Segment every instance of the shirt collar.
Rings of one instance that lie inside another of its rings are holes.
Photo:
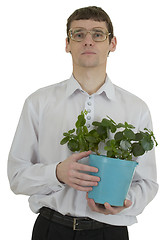
[[[67,90],[66,91],[67,97],[71,96],[76,90],[81,90],[82,92],[82,89],[80,85],[74,77],[72,74],[69,80],[68,78],[67,85]]]
[[[104,92],[106,94],[107,98],[111,100],[115,100],[115,88],[114,84],[113,84],[108,76],[109,75],[106,75],[106,79],[105,82],[99,90],[95,93],[92,95],[99,95],[103,93]],[[78,82],[74,77],[72,74],[71,76],[67,83],[67,89],[66,91],[67,97],[71,96],[75,91],[79,90],[83,92],[84,92],[82,88]]]
[[[106,94],[107,98],[111,100],[115,100],[115,87],[114,85],[108,76],[109,75],[106,75],[106,79],[104,84],[102,86],[96,93],[97,94],[102,94],[104,92]]]

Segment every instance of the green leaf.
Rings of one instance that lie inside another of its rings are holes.
[[[106,117],[109,118],[112,123],[112,124],[116,125],[115,121],[108,116]]]
[[[110,120],[109,120],[105,118],[104,118],[101,123],[102,126],[105,127],[109,128],[111,123]]]
[[[82,134],[82,127],[77,127],[76,133],[78,136]]]
[[[68,145],[68,147],[72,152],[79,151],[79,143],[75,140],[73,139],[69,141],[67,145]]]
[[[152,149],[154,145],[154,142],[150,139],[152,138],[147,138],[149,137],[142,139],[141,144],[144,150],[147,151],[153,150]]]
[[[78,116],[78,120],[75,125],[76,125],[77,128],[80,127],[84,126],[86,122],[84,115],[85,114],[82,114]]]
[[[105,146],[104,149],[106,151],[111,151],[112,149],[112,147],[110,146]]]
[[[82,110],[81,114],[83,114],[87,115],[88,113],[88,112],[85,108],[84,113]]]
[[[128,160],[132,160],[132,154],[130,154],[124,159]]]
[[[71,134],[75,132],[75,129],[71,129],[73,130],[69,130],[68,133]]]
[[[133,143],[132,146],[132,151],[133,155],[137,157],[138,156],[140,156],[144,154],[145,152],[145,151],[140,143]]]
[[[116,141],[120,141],[124,139],[123,132],[117,132],[114,136],[114,138]]]
[[[102,126],[107,128],[111,130],[112,134],[113,133],[115,132],[117,128],[116,127],[113,123],[114,121],[106,119],[107,118],[104,118],[101,123]]]
[[[83,126],[83,132],[84,134],[88,134],[88,130],[86,126]]]
[[[125,151],[127,151],[131,146],[131,144],[126,140],[121,140],[120,145],[121,149]]]
[[[116,158],[120,158],[121,160],[123,151],[120,149],[116,149],[116,151],[114,151],[115,153]]]
[[[60,143],[62,145],[66,144],[69,140],[69,137],[66,137],[62,139]]]
[[[107,157],[114,158],[115,158],[115,153],[112,151],[107,151]]]
[[[94,126],[101,126],[101,123],[96,121],[95,121],[91,124]]]
[[[135,136],[135,141],[141,141],[143,137],[143,133],[141,131],[140,133],[136,133]]]
[[[85,135],[86,140],[90,143],[98,143],[99,141],[96,137],[92,136],[88,136],[90,135],[86,136]]]
[[[108,140],[106,144],[106,146],[108,146],[114,148],[116,144],[116,141],[113,139],[109,140]]]
[[[102,126],[107,128],[111,130],[112,133],[115,133],[116,129],[117,129],[116,126],[115,122],[113,120],[107,116],[110,120],[109,120],[105,118],[102,120],[101,124]]]
[[[81,135],[80,137],[79,135],[79,147],[81,151],[88,151],[89,150],[88,147],[88,143],[87,143],[85,138]]]
[[[146,128],[143,129],[146,130],[150,135],[153,139],[156,145],[157,146],[158,146],[158,142],[157,142],[155,137],[153,131],[150,130]]]
[[[67,132],[63,133],[63,136],[69,136],[69,133],[65,133]]]
[[[94,151],[92,152],[96,152],[97,155],[98,153],[98,144],[89,143],[89,150]]]
[[[117,123],[117,128],[125,128],[125,125],[121,123],[119,123],[118,125]]]
[[[110,127],[111,132],[114,133],[116,132],[117,128],[114,124],[111,123],[109,129]]]
[[[100,125],[97,129],[98,134],[99,134],[102,139],[106,139],[107,137],[107,131],[105,127],[101,126]]]
[[[90,134],[88,135],[93,136],[97,138],[99,137],[99,135],[95,129],[92,130],[88,133]]]
[[[135,135],[133,131],[129,129],[125,129],[123,133],[126,138],[130,140],[135,140]]]
[[[125,128],[130,128],[134,129],[135,127],[133,125],[129,124],[126,122],[125,123]]]

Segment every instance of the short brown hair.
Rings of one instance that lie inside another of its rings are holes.
[[[77,20],[86,20],[90,19],[96,21],[102,22],[102,21],[106,22],[107,28],[109,33],[112,33],[109,36],[109,43],[111,43],[111,39],[112,39],[114,35],[113,30],[113,26],[110,17],[108,15],[102,8],[94,6],[88,6],[90,7],[81,8],[74,11],[67,20],[67,37],[69,32],[72,21]],[[69,37],[68,40],[69,42]]]

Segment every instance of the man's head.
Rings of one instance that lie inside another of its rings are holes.
[[[116,45],[116,39],[114,36],[112,23],[109,17],[106,12],[102,9],[98,7],[92,6],[94,7],[87,7],[76,10],[67,20],[67,32],[66,47],[66,51],[71,53],[73,60],[74,65],[89,67],[97,66],[102,64],[106,64],[108,54],[111,50],[111,52],[115,51]]]
[[[107,29],[109,33],[112,33],[109,36],[109,43],[111,43],[111,39],[113,38],[114,34],[113,30],[113,26],[109,16],[108,15],[102,8],[94,6],[90,6],[90,7],[81,8],[74,11],[68,19],[67,22],[67,37],[69,33],[69,31],[71,27],[71,23],[75,20],[89,20],[89,19],[100,22],[105,22],[106,24]],[[69,41],[69,37],[68,36],[68,41]]]

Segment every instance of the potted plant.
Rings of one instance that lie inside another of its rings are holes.
[[[60,143],[62,145],[67,143],[68,148],[73,152],[78,151],[86,151],[90,150],[95,153],[89,156],[89,163],[90,165],[98,168],[98,173],[90,173],[100,177],[101,181],[99,182],[98,186],[93,187],[93,190],[89,192],[88,197],[93,198],[96,203],[104,204],[106,202],[110,203],[110,205],[117,206],[123,206],[124,201],[126,197],[135,169],[138,163],[134,159],[134,158],[142,155],[146,152],[152,150],[155,142],[156,147],[158,144],[152,131],[146,128],[142,131],[136,133],[132,130],[136,127],[126,122],[124,123],[117,123],[109,117],[103,118],[101,122],[93,122],[94,129],[89,131],[86,125],[86,121],[85,116],[87,113],[86,109],[84,112],[82,111],[77,120],[75,124],[75,128],[64,133],[64,137]],[[99,149],[101,144],[103,144],[107,155],[100,155]]]

